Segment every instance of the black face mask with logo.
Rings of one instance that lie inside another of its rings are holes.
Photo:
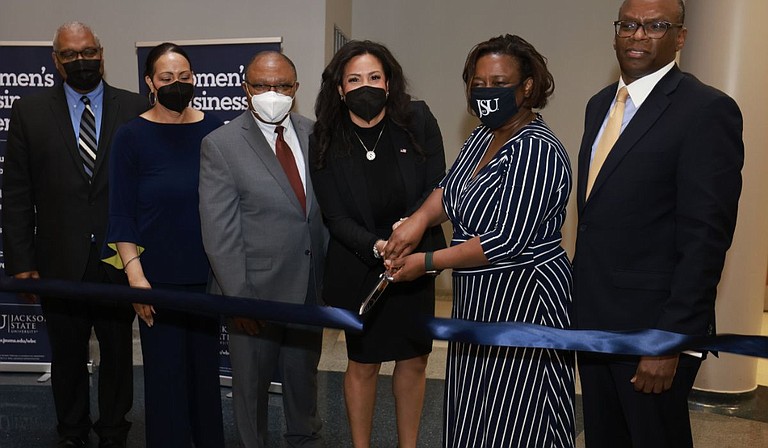
[[[187,107],[194,95],[194,86],[190,83],[176,81],[172,83],[161,87],[157,91],[157,101],[168,109],[180,113]]]
[[[470,89],[470,102],[471,108],[485,126],[493,130],[497,129],[502,126],[512,117],[518,113],[519,109],[515,96],[517,85],[510,87],[479,87]]]
[[[344,100],[349,110],[360,118],[369,123],[382,111],[386,104],[387,100],[387,93],[385,89],[371,86],[364,86],[347,92]]]
[[[76,60],[61,64],[67,76],[66,83],[76,90],[87,92],[93,90],[98,85],[102,78],[101,69],[101,59],[76,59]]]

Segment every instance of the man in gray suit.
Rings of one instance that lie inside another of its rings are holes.
[[[260,52],[249,63],[244,84],[250,110],[208,135],[202,142],[200,178],[200,210],[204,245],[213,270],[212,293],[229,296],[250,297],[292,303],[318,304],[327,236],[308,172],[308,139],[313,123],[309,119],[290,112],[298,85],[295,65],[279,52]],[[268,388],[275,372],[279,373],[283,383],[283,400],[287,430],[284,436],[290,447],[313,447],[322,445],[319,433],[321,422],[317,414],[317,385],[316,376],[322,341],[322,330],[318,328],[260,321],[235,317],[228,322],[235,418],[242,444],[248,448],[265,446],[267,434]]]

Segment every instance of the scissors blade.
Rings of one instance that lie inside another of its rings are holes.
[[[360,307],[359,311],[359,315],[362,315],[370,311],[382,295],[384,291],[390,282],[390,278],[387,272],[385,272],[379,275],[379,280],[375,286],[368,295]]]

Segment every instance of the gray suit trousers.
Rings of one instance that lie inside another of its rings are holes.
[[[233,372],[233,395],[235,419],[242,444],[247,448],[266,448],[268,429],[268,390],[275,372],[279,373],[283,386],[283,403],[286,425],[285,439],[290,447],[319,447],[323,445],[319,434],[322,424],[317,411],[317,371],[322,345],[322,328],[267,322],[258,335],[252,336],[231,330],[229,342],[230,356]]]

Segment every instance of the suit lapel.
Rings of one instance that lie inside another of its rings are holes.
[[[403,183],[406,193],[406,204],[414,204],[420,197],[420,191],[416,191],[418,186],[414,184],[413,180],[419,179],[416,170],[416,166],[413,159],[418,156],[406,132],[400,128],[393,125],[389,130],[395,152],[395,158],[400,171]]]
[[[115,94],[111,87],[104,83],[104,88],[102,106],[102,119],[100,135],[97,147],[97,155],[95,163],[95,167],[93,176],[95,180],[97,176],[108,157],[109,146],[111,142],[108,136],[112,136],[116,125],[120,104],[115,98]]]
[[[303,120],[293,117],[299,117],[291,112],[291,121],[300,143],[300,149],[304,158],[305,172],[306,208],[308,216],[309,212],[314,204],[314,191],[311,179],[310,170],[310,161],[308,149],[309,147],[309,136],[312,132],[311,125]]]
[[[302,208],[293,190],[287,177],[274,152],[264,136],[261,130],[254,120],[252,114],[248,113],[243,115],[244,118],[241,129],[241,134],[253,151],[260,159],[264,165],[287,196],[290,202],[303,214]]]
[[[59,86],[52,97],[51,106],[52,115],[61,135],[61,141],[72,159],[76,170],[84,181],[88,181],[77,146],[76,134],[73,128],[69,108],[64,91],[63,86]]]
[[[624,158],[636,145],[639,141],[659,119],[670,104],[668,95],[674,91],[683,75],[681,71],[676,66],[660,80],[635,114],[630,122],[621,134],[606,159],[595,181],[592,191],[592,196],[597,192],[619,165]]]
[[[613,98],[613,92],[615,92],[617,83],[613,85],[603,91],[593,107],[593,112],[585,118],[585,131],[579,153],[578,170],[578,189],[577,196],[580,206],[583,206],[585,200],[588,175],[593,144],[607,113]]]

